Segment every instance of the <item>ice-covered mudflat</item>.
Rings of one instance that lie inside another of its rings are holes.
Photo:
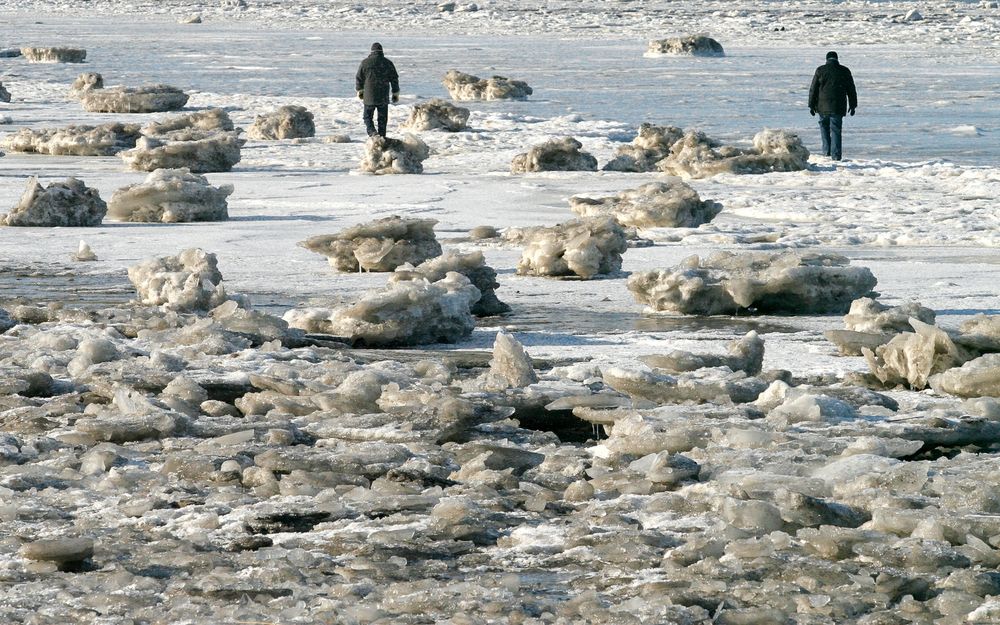
[[[1000,621],[1000,505],[996,497],[1000,443],[1000,149],[995,101],[1000,11],[993,2],[539,2],[375,3],[8,0],[0,13],[0,48],[86,48],[85,63],[33,63],[0,55],[0,81],[12,97],[0,110],[0,208],[51,220],[75,192],[110,205],[102,223],[87,227],[0,227],[0,621],[33,623],[405,623],[980,624]],[[686,179],[694,195],[666,174],[600,171],[647,123],[677,126],[745,151],[763,128],[790,130],[814,153],[803,171]],[[403,98],[391,111],[389,136],[411,132],[430,149],[419,173],[362,174],[366,148],[352,81],[358,62],[377,39],[400,69]],[[818,136],[805,108],[808,80],[827,49],[837,49],[859,82],[859,116],[845,120],[845,162],[818,158]],[[533,88],[526,100],[460,101],[471,114],[459,132],[402,128],[415,105],[449,95],[442,81],[448,70],[525,80]],[[90,113],[67,92],[82,72],[100,72],[106,89],[165,83],[191,97],[173,113]],[[222,140],[229,172],[129,171],[118,153],[134,146],[137,131],[193,162]],[[598,171],[509,172],[516,154],[569,136],[598,161]],[[313,118],[315,137],[234,139],[217,106],[242,130],[283,106],[303,107]],[[706,33],[724,45],[726,57],[644,56],[649,40]],[[598,216],[607,221],[554,232],[545,228],[579,219],[569,198],[631,198]],[[651,227],[641,210],[673,213],[681,204],[711,208],[689,228]],[[298,244],[339,234],[336,264]],[[35,137],[57,137],[60,156],[18,150]],[[67,127],[130,124],[129,140]],[[432,224],[407,240],[395,216]],[[670,182],[678,198],[626,192]],[[553,278],[563,265],[596,269]]]

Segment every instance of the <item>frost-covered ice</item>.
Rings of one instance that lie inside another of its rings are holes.
[[[233,193],[233,185],[212,186],[204,176],[192,173],[187,169],[157,169],[149,174],[143,182],[121,188],[112,195],[108,205],[108,214],[111,219],[129,222],[160,222],[169,223],[199,221],[218,221],[228,219],[227,197]]]
[[[178,88],[161,84],[136,87],[113,87],[87,90],[80,99],[83,109],[89,112],[134,114],[173,111],[183,108],[189,100],[189,96]]]
[[[22,56],[30,63],[82,63],[86,60],[87,53],[86,49],[73,47],[22,47],[20,50]]]
[[[658,169],[670,174],[700,178],[716,175],[722,173],[749,174],[798,171],[808,168],[809,153],[796,134],[783,130],[766,129],[754,135],[752,148],[746,149],[724,145],[701,132],[693,131],[687,133],[671,147],[670,155],[657,163]]]
[[[707,57],[720,57],[725,56],[724,48],[719,42],[710,37],[702,35],[690,35],[685,37],[669,38],[650,41],[647,48],[647,56],[669,55],[687,55]]]
[[[423,173],[423,161],[427,159],[430,153],[428,146],[417,136],[407,133],[403,139],[375,136],[369,138],[365,145],[365,151],[359,169],[364,172],[378,174],[418,174]]]
[[[35,177],[31,177],[17,205],[4,215],[1,224],[7,226],[38,227],[87,227],[98,226],[107,212],[107,204],[101,199],[98,190],[88,187],[81,181],[75,178],[69,178],[64,182],[53,182],[44,187]]]
[[[510,171],[515,174],[532,172],[553,171],[597,171],[597,159],[591,154],[582,150],[582,144],[572,136],[555,139],[551,139],[540,144],[532,146],[527,152],[516,155],[510,164]]]
[[[485,79],[455,70],[448,70],[442,82],[451,98],[458,101],[491,100],[522,100],[533,94],[533,89],[524,81],[511,79],[497,75]]]
[[[148,306],[161,306],[174,311],[209,310],[222,304],[229,299],[222,283],[223,277],[217,266],[218,262],[215,255],[196,248],[189,248],[177,255],[148,259],[128,268],[128,277],[138,295],[138,302]]]
[[[845,311],[855,299],[869,294],[878,281],[867,267],[849,266],[847,257],[825,254],[815,254],[750,252],[746,253],[718,252],[703,260],[697,256],[690,257],[677,267],[634,274],[628,278],[628,287],[638,301],[657,311],[702,315],[736,314],[741,311],[776,314],[827,314]]]
[[[114,122],[96,126],[84,125],[34,130],[25,128],[4,137],[0,143],[0,147],[16,152],[74,156],[112,156],[124,150],[134,148],[141,134],[139,125]]]
[[[199,131],[192,140],[174,140],[144,136],[137,140],[135,148],[118,153],[129,169],[150,172],[160,169],[178,169],[185,168],[195,173],[228,172],[241,160],[241,147],[244,142],[236,132],[224,132],[204,133]]]
[[[258,140],[276,140],[300,138],[306,138],[315,136],[314,114],[301,105],[285,105],[263,115],[258,115],[247,131],[248,138]]]
[[[78,75],[71,85],[69,92],[69,98],[77,100],[81,99],[85,94],[94,89],[104,89],[103,77],[100,73],[92,72],[85,72]]]
[[[696,191],[684,182],[676,179],[668,182],[653,182],[634,189],[624,191],[614,196],[593,199],[588,197],[574,196],[570,198],[570,209],[582,217],[611,215],[620,225],[639,228],[674,227],[693,228],[709,222],[722,210],[722,205],[710,200],[702,201]]]
[[[433,231],[437,220],[391,216],[355,226],[331,235],[317,235],[299,243],[302,247],[327,257],[330,265],[343,272],[370,271],[389,272],[406,263],[418,265],[426,260],[440,255],[442,250]]]
[[[456,106],[445,100],[437,98],[414,105],[402,127],[412,131],[427,131],[440,129],[451,132],[457,132],[467,128],[470,114],[469,109]]]
[[[601,274],[615,273],[621,269],[622,255],[627,249],[625,233],[614,219],[607,217],[571,220],[554,226],[531,229],[523,234],[523,252],[517,267],[518,274],[556,277],[571,276],[589,279]]]

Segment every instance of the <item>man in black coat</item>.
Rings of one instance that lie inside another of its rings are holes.
[[[838,55],[834,50],[826,54],[826,63],[816,69],[810,88],[808,104],[811,116],[819,113],[822,145],[825,155],[839,161],[842,156],[842,144],[841,135],[843,116],[848,113],[853,116],[857,107],[857,92],[850,69],[839,64]]]
[[[384,56],[383,49],[380,43],[372,43],[370,55],[362,61],[356,75],[356,89],[358,96],[364,103],[363,118],[368,136],[380,135],[385,138],[386,133],[388,109],[391,88],[391,101],[396,104],[399,99],[399,88],[398,75],[393,63]],[[378,110],[378,131],[373,122],[373,114]]]

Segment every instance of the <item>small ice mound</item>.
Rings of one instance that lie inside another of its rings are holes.
[[[80,63],[84,62],[87,54],[86,50],[82,48],[68,47],[22,47],[20,50],[22,56],[30,63]]]
[[[87,93],[95,89],[104,89],[103,77],[100,73],[92,72],[85,72],[78,75],[70,87],[69,94],[70,99],[79,100]]]
[[[453,100],[462,101],[485,100],[502,100],[506,99],[523,100],[533,93],[532,89],[525,81],[514,80],[501,76],[493,76],[487,79],[481,79],[476,76],[455,70],[448,70],[442,82]]]
[[[509,312],[510,307],[497,298],[495,290],[499,285],[496,279],[496,271],[488,265],[482,252],[478,251],[464,254],[452,252],[426,260],[415,267],[403,266],[398,268],[391,279],[396,280],[426,279],[432,283],[442,279],[450,272],[456,272],[466,276],[480,292],[480,299],[472,306],[471,313],[477,317],[494,316]]]
[[[700,132],[689,132],[672,146],[670,155],[658,162],[657,167],[663,172],[695,178],[702,178],[722,173],[743,174],[759,174],[777,172],[799,171],[808,168],[809,153],[796,134],[783,130],[764,129],[753,138],[753,147],[748,149],[726,146]]]
[[[657,311],[696,315],[729,315],[745,312],[764,314],[825,314],[845,312],[853,300],[869,294],[878,281],[867,267],[848,266],[849,260],[839,255],[787,252],[774,254],[762,252],[739,253],[717,252],[705,260],[693,255],[674,268],[635,273],[629,277],[627,285],[637,301]]]
[[[528,152],[516,155],[512,161],[510,171],[515,174],[531,172],[554,171],[597,171],[597,159],[589,153],[581,151],[582,145],[579,141],[571,137],[564,137],[557,139],[552,139],[540,144],[531,147]]]
[[[647,55],[678,55],[712,57],[725,57],[723,46],[713,38],[701,35],[691,35],[689,36],[648,41]]]
[[[323,143],[336,144],[351,143],[352,141],[351,137],[346,134],[333,134],[327,136],[323,138]]]
[[[254,122],[247,131],[247,135],[250,139],[259,140],[277,140],[299,138],[306,138],[315,136],[315,126],[312,113],[302,106],[296,105],[285,105],[263,115],[256,116]]]
[[[166,85],[159,84],[137,87],[116,87],[91,90],[82,96],[81,103],[84,109],[89,112],[134,114],[172,111],[182,109],[188,101],[189,96],[178,88]]]
[[[0,101],[7,103],[11,102],[11,95],[9,91],[3,86],[2,82],[0,82]]]
[[[127,186],[116,191],[109,202],[108,214],[112,219],[129,222],[158,222],[169,223],[203,221],[220,221],[228,219],[227,197],[233,193],[233,185],[212,186],[204,176],[191,173],[187,168],[177,169],[158,169],[149,174],[144,182]]]
[[[907,302],[899,306],[891,307],[880,303],[871,298],[861,298],[852,302],[850,310],[844,318],[846,330],[829,330],[824,333],[827,339],[837,345],[842,355],[862,356],[862,348],[874,349],[890,341],[896,333],[912,331],[910,319],[915,318],[925,323],[934,324],[935,313],[916,302]]]
[[[423,161],[427,159],[430,153],[428,146],[419,138],[411,134],[406,134],[402,140],[393,138],[382,137],[377,135],[369,138],[365,145],[365,152],[360,165],[360,171],[377,174],[419,174],[423,172]]]
[[[713,367],[727,367],[733,371],[743,371],[749,375],[757,375],[761,372],[764,354],[764,342],[755,331],[750,331],[741,339],[728,343],[727,354],[699,354],[679,350],[675,350],[663,355],[652,355],[641,357],[641,361],[651,367],[671,373],[678,373]]]
[[[110,156],[134,147],[141,135],[139,124],[108,123],[96,126],[84,125],[33,130],[25,128],[4,137],[0,143],[0,147],[16,152],[34,153],[52,155],[89,156]]]
[[[682,129],[674,126],[660,126],[647,123],[642,123],[638,134],[632,143],[618,148],[614,156],[602,169],[608,171],[635,172],[652,172],[657,170],[657,162],[668,156],[672,146],[683,137],[684,133]]]
[[[87,187],[83,182],[75,178],[68,178],[64,183],[54,182],[44,188],[35,177],[30,177],[27,187],[19,202],[2,220],[0,224],[8,226],[43,227],[90,227],[99,225],[107,211],[107,205],[100,197],[96,189]]]
[[[550,277],[571,276],[589,279],[597,275],[614,273],[621,269],[622,255],[627,249],[625,231],[610,217],[573,220],[552,226],[534,229],[525,237],[525,246],[517,268],[518,275],[552,276]]]
[[[413,280],[393,282],[382,288],[367,292],[357,303],[332,309],[290,309],[284,316],[290,327],[345,338],[356,344],[385,347],[457,342],[470,335],[475,325],[471,307],[479,297],[479,290],[463,275],[452,271],[443,279],[432,283],[426,280]]]
[[[499,232],[495,226],[483,225],[481,226],[476,226],[469,231],[468,235],[471,240],[484,240],[495,239],[500,236]]]
[[[949,129],[949,132],[956,135],[974,137],[982,136],[984,133],[982,129],[974,125],[959,125]]]
[[[98,260],[97,256],[85,241],[81,240],[78,247],[77,251],[71,256],[72,260],[79,262],[92,262]]]
[[[523,388],[539,381],[534,369],[532,359],[525,351],[522,344],[510,334],[501,329],[496,336],[489,371],[483,374],[478,381],[484,390],[500,391],[512,388]]]
[[[221,305],[229,299],[222,284],[222,273],[217,269],[217,256],[197,248],[189,248],[177,255],[148,259],[128,268],[128,277],[137,292],[139,303],[149,306],[159,306],[176,311],[206,311]]]
[[[432,229],[438,220],[390,216],[354,226],[338,233],[327,235],[316,235],[298,244],[306,249],[328,257],[328,263],[339,271],[349,272],[364,271],[389,272],[406,263],[418,265],[429,259],[440,255],[442,250]]]
[[[469,109],[456,106],[445,100],[438,98],[414,105],[407,120],[403,123],[402,128],[414,131],[427,131],[440,129],[451,132],[456,132],[466,129],[470,113]]]
[[[227,112],[219,107],[186,114],[172,116],[146,124],[141,130],[143,135],[169,140],[191,140],[200,138],[217,131],[234,131],[234,125]]]
[[[940,374],[930,378],[930,386],[936,391],[966,398],[981,397],[991,397],[1000,398],[1000,353],[991,353],[966,362],[960,367],[952,368]]]
[[[195,173],[228,172],[240,159],[240,149],[244,142],[235,131],[214,133],[199,139],[174,141],[144,136],[137,141],[133,149],[121,152],[119,155],[130,170],[151,172],[157,169],[177,169],[186,168]]]
[[[696,191],[684,182],[675,179],[668,182],[653,182],[634,189],[624,191],[617,195],[595,199],[578,196],[571,197],[569,201],[571,210],[582,217],[611,216],[623,226],[638,228],[675,227],[694,228],[711,221],[722,209],[722,205],[712,201],[702,201]]]
[[[192,13],[186,16],[185,16],[178,20],[178,23],[186,25],[193,24],[201,24],[203,21],[201,13]]]
[[[862,348],[862,352],[873,374],[883,383],[892,385],[901,384],[917,390],[927,388],[930,377],[960,365],[968,359],[968,355],[956,345],[949,334],[934,326],[912,318],[908,321],[915,331],[898,334],[888,342],[874,349]]]

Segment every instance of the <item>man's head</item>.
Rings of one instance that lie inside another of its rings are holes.
[[[834,60],[838,60],[838,56],[837,52],[833,51],[829,51],[826,55],[826,59],[827,61]]]
[[[382,52],[383,48],[381,44],[377,42],[371,45],[371,51],[374,52]]]

